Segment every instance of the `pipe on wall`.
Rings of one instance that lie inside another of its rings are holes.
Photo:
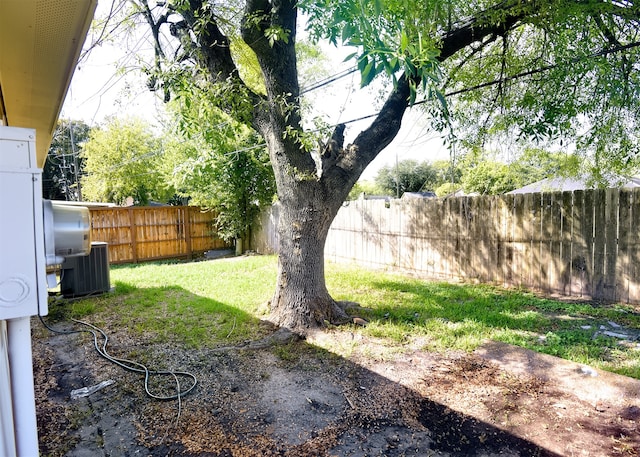
[[[8,355],[10,370],[11,386],[14,416],[13,420],[15,431],[16,448],[18,456],[39,456],[35,402],[32,356],[30,317],[6,320],[8,341]]]
[[[11,384],[9,358],[8,352],[9,350],[8,346],[7,325],[5,320],[0,320],[0,385],[5,386],[9,386],[9,388],[0,389],[0,451],[3,456],[14,457],[16,453],[15,433],[13,419],[13,404],[11,396],[12,389],[10,388]]]

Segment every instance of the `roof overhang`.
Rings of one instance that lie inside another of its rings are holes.
[[[39,166],[43,166],[66,94],[96,7],[96,0],[0,0],[0,120],[0,124],[17,127],[34,128],[36,132],[37,159]]]

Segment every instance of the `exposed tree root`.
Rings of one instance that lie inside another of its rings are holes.
[[[369,308],[362,307],[359,303],[350,301],[338,301],[337,304],[344,312],[350,316],[361,316],[371,312],[373,311]]]
[[[211,349],[211,352],[226,352],[238,350],[257,350],[279,345],[283,345],[303,339],[303,336],[286,328],[280,328],[273,333],[261,339],[247,342],[232,346],[225,346]]]
[[[354,319],[360,319],[360,316],[365,315],[372,310],[362,307],[358,303],[349,301],[336,301],[335,304],[343,313],[344,317],[330,321],[325,321],[323,326],[313,329],[305,329],[301,331],[284,327],[280,327],[273,333],[261,339],[242,343],[237,345],[219,347],[211,350],[214,352],[223,352],[239,350],[257,350],[275,346],[288,344],[305,338],[309,334],[327,327],[344,325],[354,323]]]

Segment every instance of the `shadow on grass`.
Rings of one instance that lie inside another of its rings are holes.
[[[400,322],[424,323],[430,319],[445,319],[452,322],[476,321],[490,327],[505,327],[522,330],[531,330],[550,325],[551,321],[548,316],[538,311],[536,298],[507,291],[499,291],[489,286],[461,286],[443,283],[418,283],[408,284],[402,281],[374,282],[374,287],[402,296],[401,305],[391,303],[376,309],[376,317],[381,318],[388,313],[393,320]]]
[[[54,335],[36,331],[33,350],[40,359],[36,367],[36,379],[48,379],[47,388],[42,387],[37,401],[42,455],[133,455],[142,451],[147,455],[240,456],[409,455],[497,455],[538,456],[555,454],[528,441],[423,396],[416,391],[353,362],[302,341],[259,350],[248,350],[241,343],[248,338],[261,338],[273,329],[267,324],[231,306],[192,293],[177,286],[143,289],[118,284],[114,294],[52,306],[58,326],[62,316],[82,314],[84,320],[93,321],[108,333],[116,351],[125,356],[144,354],[146,364],[158,363],[195,373],[199,380],[197,389],[182,399],[182,414],[176,426],[176,405],[170,402],[155,402],[144,396],[143,389],[134,387],[136,375],[123,373],[87,350],[89,343],[71,335]],[[116,386],[96,392],[84,402],[72,403],[60,391],[94,385],[103,380],[105,372],[119,377]],[[82,417],[81,421],[71,423],[69,417]],[[55,443],[67,449],[52,448],[50,443]],[[228,349],[232,342],[238,350]],[[61,311],[56,306],[70,307]]]
[[[226,344],[236,344],[247,339],[257,339],[274,330],[271,326],[250,314],[216,300],[195,294],[179,286],[154,287],[140,288],[121,281],[116,281],[114,292],[101,296],[63,302],[62,306],[52,306],[49,315],[54,320],[69,318],[81,318],[92,315],[120,329],[126,329],[133,334],[144,335],[146,341],[152,343],[172,343],[184,345],[191,348],[210,347]]]
[[[375,307],[370,317],[377,323],[397,325],[400,330],[429,332],[443,347],[456,347],[469,350],[489,338],[521,346],[552,355],[584,363],[597,363],[608,370],[635,377],[640,376],[640,358],[636,347],[632,344],[626,346],[620,344],[620,339],[608,336],[601,330],[607,326],[612,326],[610,330],[617,330],[610,320],[614,319],[621,323],[626,322],[630,329],[630,340],[634,339],[640,319],[637,313],[595,306],[585,303],[563,302],[541,298],[529,293],[497,289],[491,286],[479,285],[458,285],[442,283],[395,281],[374,281],[373,286],[401,299]],[[624,368],[619,366],[621,358],[630,361]]]

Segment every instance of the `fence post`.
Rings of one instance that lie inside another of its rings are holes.
[[[133,263],[138,263],[137,242],[137,229],[133,207],[129,207],[128,210],[130,221],[131,242],[132,248],[132,259]]]
[[[193,256],[192,243],[191,236],[192,226],[192,222],[193,218],[191,217],[193,209],[192,207],[185,207],[184,210],[185,211],[184,224],[185,241],[186,243],[188,260],[191,260]]]
[[[606,211],[606,192],[602,189],[598,189],[593,192],[594,198],[594,228],[593,249],[593,255],[594,261],[592,282],[593,298],[600,300],[605,299],[605,286],[606,280],[605,276],[606,248],[605,248],[607,239],[606,220],[607,216]]]
[[[640,302],[640,235],[638,231],[640,226],[640,189],[636,189],[632,192],[629,224],[627,227],[629,231],[627,237],[628,260],[629,292],[628,303],[636,303]]]
[[[605,193],[605,230],[606,234],[605,249],[605,267],[604,298],[608,301],[613,301],[617,300],[621,286],[619,279],[616,274],[616,266],[618,262],[618,245],[619,199],[620,189],[607,189]]]
[[[618,255],[616,259],[616,281],[617,285],[615,301],[629,303],[630,287],[631,282],[630,279],[631,255],[632,249],[630,241],[630,235],[635,228],[630,224],[631,220],[631,209],[633,198],[633,192],[628,189],[620,189],[618,204],[619,208],[618,217]]]

